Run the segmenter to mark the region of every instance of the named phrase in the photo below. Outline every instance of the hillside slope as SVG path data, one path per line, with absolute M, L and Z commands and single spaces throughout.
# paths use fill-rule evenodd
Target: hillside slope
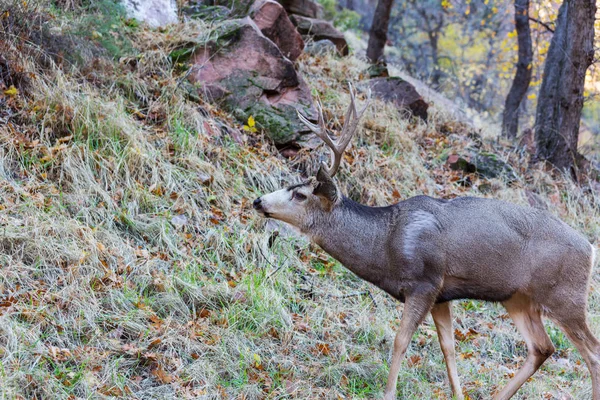
M 247 132 L 218 106 L 189 98 L 183 73 L 174 69 L 167 54 L 179 44 L 206 32 L 210 27 L 200 22 L 187 22 L 159 31 L 141 27 L 97 9 L 68 11 L 23 3 L 12 10 L 1 45 L 2 80 L 7 84 L 0 99 L 0 327 L 0 399 L 136 398 L 141 399 L 190 398 L 373 398 L 382 394 L 391 344 L 403 307 L 376 288 L 364 283 L 302 238 L 272 232 L 273 226 L 252 212 L 251 201 L 260 195 L 298 181 L 327 153 L 302 151 L 293 159 L 285 160 L 260 132 Z M 530 197 L 594 240 L 600 235 L 599 194 L 528 165 L 528 153 L 485 138 L 486 134 L 455 120 L 433 103 L 427 123 L 401 116 L 393 107 L 374 101 L 337 177 L 345 194 L 368 205 L 385 205 L 419 194 L 450 198 L 461 195 L 488 196 L 525 204 Z M 509 379 L 526 357 L 525 346 L 502 307 L 484 302 L 462 301 L 454 304 L 459 374 L 470 399 L 485 398 Z M 589 375 L 579 355 L 553 323 L 547 329 L 558 350 L 515 398 L 591 399 Z M 416 334 L 399 377 L 400 399 L 449 398 L 449 386 L 433 323 L 429 318 Z M 357 57 L 302 56 L 297 65 L 337 129 L 349 98 L 346 81 L 358 82 L 367 65 Z M 450 169 L 446 161 L 450 154 L 468 155 L 471 150 L 493 153 L 513 166 L 515 177 L 509 185 L 507 177 L 488 179 Z M 594 331 L 600 333 L 600 280 L 595 272 L 590 295 L 590 317 Z M 35 26 L 43 25 L 46 37 L 38 38 Z

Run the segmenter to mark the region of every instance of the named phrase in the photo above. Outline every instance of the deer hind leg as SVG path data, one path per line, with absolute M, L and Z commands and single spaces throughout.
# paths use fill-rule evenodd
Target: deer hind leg
M 459 380 L 455 358 L 455 347 L 454 332 L 452 328 L 452 318 L 451 303 L 448 302 L 433 305 L 431 312 L 437 331 L 441 349 L 445 359 L 448 375 L 452 390 L 453 395 L 455 399 L 460 400 L 464 399 Z
M 396 389 L 398 376 L 400 369 L 401 363 L 413 335 L 417 328 L 431 308 L 434 303 L 436 296 L 435 292 L 421 294 L 406 296 L 403 314 L 401 321 L 400 326 L 395 338 L 390 369 L 384 395 L 384 400 L 392 400 L 396 399 Z
M 542 320 L 541 311 L 539 305 L 526 296 L 517 294 L 512 297 L 503 303 L 514 323 L 517 329 L 523 336 L 528 350 L 528 354 L 524 364 L 517 373 L 500 392 L 494 396 L 494 400 L 501 400 L 510 399 L 526 381 L 529 378 L 536 372 L 543 363 L 555 350 L 553 345 L 545 330 Z
M 579 311 L 567 313 L 563 316 L 552 315 L 555 320 L 564 331 L 568 337 L 578 350 L 584 359 L 591 375 L 592 381 L 592 386 L 593 400 L 600 400 L 600 343 L 592 333 L 588 325 L 585 310 L 585 303 Z

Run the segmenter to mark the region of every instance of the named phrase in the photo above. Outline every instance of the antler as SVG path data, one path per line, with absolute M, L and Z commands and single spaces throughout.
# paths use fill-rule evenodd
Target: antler
M 359 122 L 361 118 L 368 106 L 370 101 L 370 92 L 368 97 L 367 102 L 363 108 L 359 112 L 356 107 L 355 100 L 355 95 L 351 84 L 349 84 L 350 98 L 351 96 L 350 104 L 346 113 L 344 123 L 341 134 L 338 140 L 334 141 L 329 135 L 327 131 L 323 116 L 322 104 L 317 100 L 318 126 L 312 123 L 298 111 L 298 117 L 308 128 L 324 141 L 331 151 L 331 167 L 323 166 L 330 177 L 334 176 L 338 169 L 344 152 L 356 130 Z

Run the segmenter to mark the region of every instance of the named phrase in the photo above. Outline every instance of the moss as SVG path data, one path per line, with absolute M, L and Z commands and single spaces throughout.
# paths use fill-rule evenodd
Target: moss
M 218 5 L 212 6 L 198 5 L 184 7 L 182 10 L 183 13 L 191 18 L 195 19 L 199 19 L 212 22 L 219 22 L 224 20 L 230 16 L 231 12 L 228 8 Z
M 478 173 L 483 176 L 489 178 L 504 177 L 507 182 L 514 182 L 518 179 L 512 167 L 501 159 L 496 154 L 488 152 L 481 152 L 474 155 L 473 161 Z
M 173 64 L 176 65 L 182 63 L 187 63 L 193 54 L 196 50 L 198 46 L 194 43 L 190 43 L 190 45 L 185 47 L 178 48 L 172 51 L 169 56 Z
M 228 8 L 231 12 L 230 16 L 239 17 L 245 16 L 248 14 L 250 7 L 253 3 L 253 0 L 216 0 L 215 5 L 223 6 Z

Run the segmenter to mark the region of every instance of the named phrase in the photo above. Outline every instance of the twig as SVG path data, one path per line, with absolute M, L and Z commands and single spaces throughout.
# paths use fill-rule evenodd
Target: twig
M 549 31 L 553 33 L 554 33 L 554 29 L 551 28 L 548 24 L 541 21 L 537 19 L 530 16 L 529 15 L 529 20 L 541 25 L 544 27 Z
M 271 263 L 267 257 L 264 254 L 261 247 L 259 245 L 258 248 L 260 253 L 268 264 L 274 268 L 276 268 L 274 271 L 267 276 L 267 279 L 269 279 L 279 271 L 283 266 L 283 264 L 278 267 Z

